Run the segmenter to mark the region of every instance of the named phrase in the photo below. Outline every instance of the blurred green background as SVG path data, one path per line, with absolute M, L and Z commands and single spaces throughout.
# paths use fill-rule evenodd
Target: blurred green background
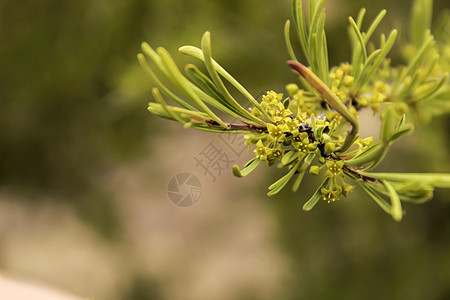
M 397 224 L 362 193 L 356 192 L 349 198 L 333 205 L 320 205 L 310 213 L 301 212 L 301 205 L 313 191 L 316 183 L 312 180 L 304 181 L 303 190 L 294 194 L 287 189 L 275 198 L 266 198 L 266 187 L 282 173 L 261 167 L 260 174 L 244 180 L 235 179 L 227 173 L 214 184 L 196 168 L 192 158 L 214 138 L 211 134 L 192 131 L 150 115 L 146 109 L 152 86 L 138 66 L 136 56 L 142 41 L 168 49 L 180 64 L 188 60 L 175 52 L 178 47 L 187 44 L 199 45 L 204 30 L 212 31 L 214 57 L 256 96 L 270 89 L 282 92 L 285 84 L 296 80 L 284 62 L 289 58 L 284 46 L 283 29 L 285 20 L 290 17 L 290 1 L 247 0 L 243 1 L 193 0 L 130 0 L 64 1 L 2 0 L 0 7 L 0 271 L 62 288 L 80 296 L 103 299 L 450 299 L 450 191 L 437 190 L 432 201 L 421 206 L 405 205 L 407 214 L 401 224 Z M 378 169 L 387 171 L 446 172 L 450 170 L 449 116 L 443 116 L 416 130 L 415 135 L 400 141 Z M 411 1 L 327 1 L 327 31 L 331 64 L 350 59 L 346 33 L 347 16 L 356 15 L 360 7 L 367 7 L 369 20 L 385 7 L 389 11 L 378 33 L 386 32 L 393 26 L 406 26 Z M 173 207 L 166 198 L 166 184 L 179 171 L 197 173 L 204 184 L 204 195 L 198 205 L 186 210 Z M 449 8 L 448 1 L 436 1 L 434 9 L 436 13 Z

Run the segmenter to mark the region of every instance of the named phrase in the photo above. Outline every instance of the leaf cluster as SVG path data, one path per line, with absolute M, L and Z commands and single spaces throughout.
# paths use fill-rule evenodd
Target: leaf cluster
M 392 30 L 387 37 L 382 33 L 377 47 L 372 41 L 373 34 L 387 12 L 382 10 L 366 29 L 362 29 L 366 9 L 361 9 L 355 20 L 349 16 L 349 30 L 352 53 L 349 61 L 330 68 L 328 62 L 327 42 L 325 32 L 325 0 L 308 0 L 306 10 L 301 0 L 292 0 L 293 24 L 308 66 L 299 62 L 291 41 L 291 22 L 287 21 L 284 30 L 286 45 L 291 59 L 287 64 L 298 73 L 303 89 L 295 84 L 287 84 L 287 96 L 270 90 L 258 101 L 232 76 L 212 58 L 211 39 L 209 31 L 204 34 L 200 48 L 192 46 L 182 46 L 178 51 L 203 62 L 206 74 L 193 64 L 186 65 L 183 72 L 178 68 L 173 59 L 164 48 L 153 49 L 146 43 L 142 43 L 142 53 L 138 54 L 139 62 L 155 86 L 152 91 L 155 102 L 151 102 L 148 108 L 150 112 L 161 117 L 179 122 L 185 126 L 213 132 L 233 132 L 246 134 L 246 144 L 254 149 L 255 157 L 241 168 L 233 165 L 233 174 L 238 177 L 246 177 L 263 161 L 269 166 L 277 164 L 288 172 L 269 187 L 268 196 L 277 195 L 292 179 L 294 192 L 298 189 L 306 172 L 324 178 L 313 195 L 304 205 L 304 210 L 311 210 L 321 198 L 329 203 L 348 196 L 357 184 L 386 212 L 399 222 L 403 218 L 402 202 L 422 203 L 432 198 L 434 188 L 450 188 L 450 174 L 438 174 L 375 173 L 371 171 L 384 159 L 392 144 L 402 136 L 413 131 L 414 127 L 433 115 L 434 110 L 425 108 L 440 107 L 438 113 L 449 112 L 450 87 L 447 70 L 441 67 L 445 62 L 445 49 L 449 46 L 448 40 L 438 44 L 430 31 L 432 0 L 415 0 L 413 9 L 410 41 L 400 46 L 407 60 L 405 65 L 391 66 L 388 55 L 397 39 L 397 30 Z M 359 110 L 367 108 L 381 117 L 380 139 L 376 141 L 371 137 L 359 138 Z M 251 110 L 246 109 L 232 96 L 236 92 L 252 106 Z M 225 123 L 218 112 L 237 119 L 239 124 Z M 448 29 L 448 15 L 441 20 L 440 35 Z M 173 100 L 178 106 L 168 105 L 166 99 Z M 173 87 L 165 86 L 164 81 L 169 81 Z M 226 86 L 230 86 L 235 90 L 231 91 Z M 444 53 L 443 62 L 440 53 Z

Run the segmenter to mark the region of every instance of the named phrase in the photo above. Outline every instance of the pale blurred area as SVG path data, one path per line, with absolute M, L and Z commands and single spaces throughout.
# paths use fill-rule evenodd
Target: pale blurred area
M 228 170 L 213 183 L 209 177 L 202 176 L 202 170 L 196 168 L 193 157 L 211 142 L 211 135 L 185 135 L 177 137 L 178 143 L 183 146 L 183 152 L 173 148 L 170 140 L 160 140 L 153 152 L 151 159 L 141 160 L 140 165 L 122 166 L 107 174 L 97 184 L 108 185 L 118 212 L 118 221 L 121 227 L 120 240 L 113 243 L 107 242 L 76 216 L 72 209 L 66 205 L 49 204 L 31 207 L 16 203 L 3 194 L 0 204 L 0 251 L 2 259 L 2 269 L 12 272 L 16 275 L 26 274 L 25 278 L 38 278 L 42 281 L 65 289 L 83 297 L 92 297 L 96 299 L 121 299 L 118 295 L 128 288 L 129 278 L 142 278 L 143 288 L 166 299 L 238 299 L 241 294 L 256 294 L 258 299 L 273 299 L 279 292 L 288 268 L 286 260 L 276 242 L 277 225 L 274 217 L 266 207 L 246 190 L 247 183 L 235 179 Z M 167 195 L 167 183 L 178 170 L 193 171 L 201 179 L 203 192 L 199 201 L 193 208 L 179 208 L 169 202 Z M 160 160 L 171 153 L 172 160 Z M 148 286 L 148 278 L 152 279 L 152 284 Z M 213 139 L 219 146 L 220 140 Z
M 167 48 L 181 65 L 189 60 L 175 52 L 183 44 L 199 45 L 204 30 L 212 31 L 213 53 L 217 60 L 243 83 L 255 97 L 271 89 L 284 93 L 284 84 L 297 80 L 285 64 L 288 57 L 283 38 L 284 21 L 290 17 L 290 1 L 249 0 L 245 1 L 192 0 L 66 1 L 3 0 L 0 4 L 0 181 L 0 300 L 40 299 L 141 300 L 181 299 L 185 300 L 347 299 L 450 299 L 450 196 L 447 190 L 437 190 L 432 202 L 419 206 L 405 204 L 407 213 L 402 223 L 397 224 L 364 194 L 356 191 L 348 198 L 330 206 L 320 202 L 312 212 L 304 213 L 301 207 L 318 185 L 314 178 L 305 178 L 301 190 L 293 194 L 288 186 L 278 197 L 266 197 L 267 186 L 283 175 L 283 171 L 261 165 L 254 173 L 243 179 L 232 177 L 230 165 L 223 171 L 214 170 L 215 180 L 194 160 L 212 143 L 233 162 L 242 166 L 253 153 L 235 151 L 237 146 L 214 134 L 185 129 L 181 125 L 157 118 L 146 111 L 151 85 L 137 64 L 136 56 L 142 41 Z M 416 136 L 402 139 L 378 171 L 450 172 L 450 122 L 448 117 L 441 117 L 416 130 Z M 382 31 L 387 32 L 391 26 L 406 23 L 410 1 L 329 1 L 327 5 L 327 26 L 332 64 L 349 58 L 346 31 L 348 14 L 355 16 L 362 5 L 372 18 L 383 8 L 389 9 Z M 200 180 L 202 193 L 197 204 L 187 208 L 176 207 L 167 196 L 168 183 L 176 174 L 190 172 Z M 366 111 L 360 117 L 362 136 L 378 135 L 378 120 Z M 436 2 L 436 13 L 449 6 L 445 1 Z
M 79 300 L 82 298 L 77 298 L 66 294 L 66 293 L 58 291 L 38 285 L 31 283 L 18 282 L 17 280 L 13 280 L 9 278 L 0 277 L 0 289 L 3 300 L 18 300 L 22 299 L 45 300 Z

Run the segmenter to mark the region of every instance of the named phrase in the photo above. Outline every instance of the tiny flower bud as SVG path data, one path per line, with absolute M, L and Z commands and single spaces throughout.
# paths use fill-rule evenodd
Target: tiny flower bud
M 365 147 L 372 145 L 374 140 L 373 137 L 373 136 L 369 137 L 368 137 L 362 140 L 362 145 Z
M 394 103 L 394 108 L 397 113 L 401 115 L 407 113 L 409 110 L 409 108 L 407 104 L 403 102 L 397 102 L 399 103 Z
M 331 142 L 325 144 L 325 152 L 328 153 L 333 153 L 335 151 L 336 147 L 335 143 L 329 143 Z
M 345 86 L 351 87 L 352 86 L 353 86 L 354 81 L 354 77 L 352 76 L 345 76 L 344 78 L 344 82 Z
M 353 192 L 354 186 L 346 183 L 344 183 L 342 187 L 343 187 L 342 195 L 343 194 L 346 198 L 349 192 L 350 193 L 352 190 Z
M 299 90 L 299 87 L 295 84 L 288 84 L 286 87 L 286 89 L 291 96 L 295 95 Z
M 369 106 L 368 105 L 368 100 L 364 98 L 359 100 L 359 105 L 363 107 Z
M 313 165 L 315 166 L 311 166 L 309 170 L 309 173 L 312 175 L 317 175 L 315 176 L 319 175 L 320 170 L 319 166 Z

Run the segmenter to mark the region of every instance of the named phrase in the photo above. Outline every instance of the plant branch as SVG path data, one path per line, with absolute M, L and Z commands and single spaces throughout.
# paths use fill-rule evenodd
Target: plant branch
M 359 129 L 359 125 L 356 118 L 353 116 L 349 110 L 339 98 L 329 89 L 327 85 L 320 80 L 313 72 L 306 67 L 300 63 L 295 61 L 288 61 L 288 65 L 300 74 L 311 86 L 317 90 L 317 91 L 330 106 L 332 108 L 336 110 L 340 114 L 351 124 L 352 128 L 345 140 L 343 146 L 337 151 L 343 152 L 350 148 L 354 141 L 356 140 Z
M 357 178 L 362 180 L 366 182 L 379 183 L 380 183 L 378 179 L 365 175 L 361 174 L 357 169 L 349 166 L 344 165 L 343 170 L 352 175 L 351 177 Z

